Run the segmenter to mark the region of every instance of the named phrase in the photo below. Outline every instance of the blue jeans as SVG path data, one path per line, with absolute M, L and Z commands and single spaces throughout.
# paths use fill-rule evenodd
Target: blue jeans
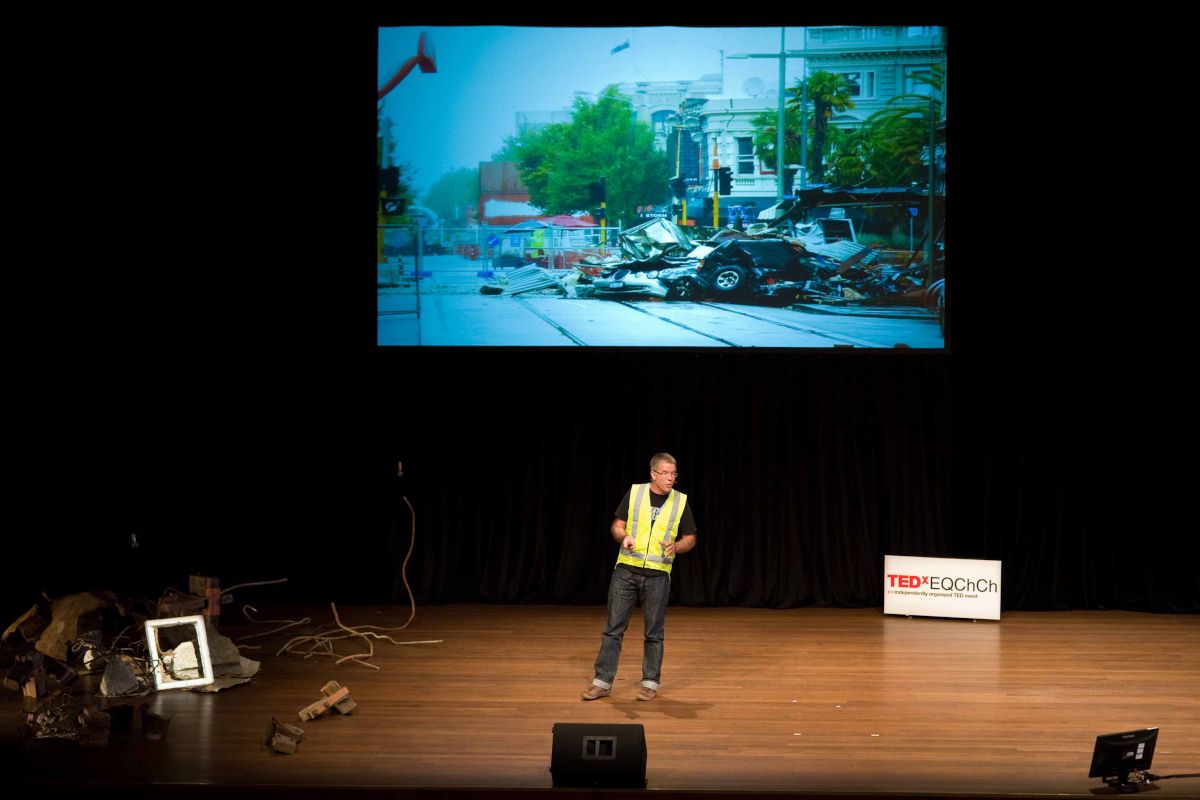
M 642 686 L 658 690 L 663 653 L 665 615 L 669 597 L 670 579 L 669 573 L 659 572 L 651 576 L 639 574 L 618 564 L 614 569 L 609 588 L 607 624 L 602 633 L 601 647 L 595 663 L 595 677 L 592 684 L 610 690 L 616 674 L 623 638 L 635 604 L 641 601 L 644 617 L 644 648 L 642 672 Z

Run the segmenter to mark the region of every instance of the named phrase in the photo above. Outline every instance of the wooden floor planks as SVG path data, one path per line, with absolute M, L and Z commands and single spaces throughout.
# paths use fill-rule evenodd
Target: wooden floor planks
M 215 695 L 164 691 L 149 702 L 172 722 L 163 742 L 115 736 L 106 748 L 38 747 L 23 749 L 18 765 L 25 779 L 41 786 L 85 782 L 99 785 L 220 787 L 247 790 L 353 787 L 543 790 L 550 788 L 551 727 L 555 722 L 643 724 L 646 730 L 649 790 L 691 792 L 963 796 L 1058 795 L 1088 797 L 1100 783 L 1086 775 L 1096 734 L 1150 726 L 1161 727 L 1153 771 L 1159 774 L 1200 773 L 1200 616 L 1110 612 L 1008 613 L 998 622 L 889 617 L 874 609 L 670 609 L 660 696 L 650 704 L 633 699 L 640 677 L 642 623 L 634 617 L 612 697 L 584 704 L 577 695 L 589 682 L 605 610 L 595 607 L 453 605 L 421 608 L 400 640 L 442 639 L 442 644 L 405 646 L 375 643 L 377 671 L 324 658 L 301 659 L 273 654 L 289 635 L 254 640 L 265 647 L 245 654 L 265 662 L 253 683 Z M 300 722 L 293 717 L 331 678 L 348 687 L 360 708 L 351 716 Z M 305 729 L 306 737 L 294 756 L 271 755 L 261 742 L 272 713 Z M 407 607 L 338 607 L 346 625 L 399 625 L 409 616 Z M 1200 796 L 1200 778 L 1161 781 L 1156 797 Z M 317 624 L 333 620 L 328 608 L 262 609 L 263 618 L 311 616 Z M 232 636 L 263 630 L 227 617 L 221 629 Z M 339 653 L 362 652 L 360 641 L 337 642 Z M 4 713 L 14 713 L 16 696 L 6 692 Z

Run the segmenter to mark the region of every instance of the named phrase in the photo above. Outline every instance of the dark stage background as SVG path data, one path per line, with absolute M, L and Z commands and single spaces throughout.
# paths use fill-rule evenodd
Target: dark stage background
M 1096 245 L 1093 213 L 1061 193 L 1015 204 L 1001 181 L 1029 171 L 1055 143 L 1053 132 L 1014 138 L 969 98 L 1002 88 L 968 27 L 956 28 L 951 63 L 950 352 L 842 352 L 378 351 L 374 348 L 373 209 L 373 148 L 358 141 L 373 130 L 373 27 L 331 25 L 333 44 L 281 69 L 287 52 L 239 47 L 217 78 L 164 45 L 145 45 L 178 66 L 170 76 L 141 69 L 146 54 L 107 50 L 103 78 L 127 91 L 75 101 L 71 114 L 129 121 L 120 131 L 97 128 L 89 148 L 105 150 L 93 182 L 109 188 L 88 243 L 111 267 L 81 269 L 38 328 L 39 347 L 14 354 L 14 457 L 4 610 L 11 619 L 44 590 L 53 595 L 94 588 L 152 595 L 194 572 L 219 575 L 223 584 L 287 576 L 291 582 L 255 597 L 323 602 L 407 602 L 399 571 L 410 540 L 406 495 L 416 509 L 417 540 L 407 574 L 419 602 L 601 603 L 616 552 L 606 525 L 626 485 L 646 478 L 650 453 L 672 451 L 697 514 L 701 545 L 675 568 L 672 601 L 690 605 L 881 606 L 884 553 L 1004 560 L 1004 609 L 1108 608 L 1200 612 L 1199 552 L 1190 528 L 1195 405 L 1185 387 L 1196 338 L 1125 290 L 1130 265 Z M 123 224 L 151 198 L 176 199 L 155 168 L 130 179 L 121 165 L 136 162 L 186 167 L 188 224 Z M 188 107 L 153 102 L 184 84 Z M 153 134 L 165 129 L 189 131 L 186 147 Z M 1053 226 L 1032 207 L 1052 203 Z
M 196 375 L 142 369 L 141 360 L 97 366 L 82 379 L 120 388 L 65 407 L 22 476 L 13 500 L 33 513 L 9 537 L 20 564 L 18 607 L 41 588 L 55 594 L 89 588 L 150 592 L 184 584 L 190 572 L 221 575 L 224 585 L 251 579 L 290 578 L 266 597 L 341 602 L 408 602 L 398 575 L 411 535 L 406 495 L 415 507 L 417 538 L 407 575 L 419 602 L 601 603 L 616 552 L 606 528 L 625 485 L 646 479 L 648 456 L 660 448 L 674 453 L 698 519 L 701 545 L 675 568 L 672 600 L 689 605 L 881 606 L 884 553 L 1004 560 L 1004 609 L 1109 608 L 1200 611 L 1195 540 L 1172 516 L 1189 491 L 1183 469 L 1160 459 L 1140 426 L 1092 422 L 1097 409 L 1119 409 L 1135 390 L 1097 400 L 1103 388 L 1088 369 L 1064 374 L 1027 359 L 905 354 L 629 354 L 573 351 L 566 355 L 361 353 L 355 360 L 316 356 L 304 367 L 194 365 Z

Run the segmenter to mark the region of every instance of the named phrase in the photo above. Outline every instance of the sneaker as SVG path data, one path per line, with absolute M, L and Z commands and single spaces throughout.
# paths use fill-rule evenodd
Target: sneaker
M 611 690 L 593 684 L 585 691 L 581 695 L 581 700 L 589 701 L 601 698 L 609 695 Z
M 640 701 L 650 701 L 656 698 L 657 693 L 655 689 L 642 686 L 639 690 L 635 698 Z

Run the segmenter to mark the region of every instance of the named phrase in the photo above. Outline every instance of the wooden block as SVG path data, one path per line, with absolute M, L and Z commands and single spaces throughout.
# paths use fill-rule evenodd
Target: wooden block
M 317 701 L 301 710 L 298 714 L 299 718 L 306 721 L 321 715 L 327 711 L 349 695 L 349 689 L 342 687 L 333 693 L 320 700 Z
M 221 612 L 220 609 L 222 593 L 220 587 L 213 587 L 206 590 L 206 596 L 208 600 L 208 605 L 204 613 L 211 618 L 219 617 Z
M 340 713 L 345 714 L 349 714 L 357 708 L 357 703 L 347 695 L 344 699 L 334 705 L 334 708 Z M 338 682 L 334 681 L 329 681 L 321 690 L 323 694 L 329 697 L 342 688 Z
M 328 707 L 336 704 L 336 703 L 349 696 L 349 691 L 347 687 L 342 687 L 326 697 L 322 702 Z

